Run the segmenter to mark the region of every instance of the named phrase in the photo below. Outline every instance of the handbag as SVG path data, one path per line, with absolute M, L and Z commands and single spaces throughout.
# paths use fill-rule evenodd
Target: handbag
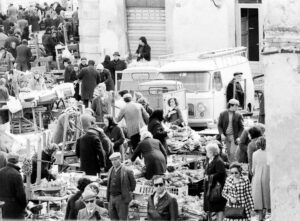
M 209 195 L 209 201 L 212 202 L 219 202 L 222 197 L 222 187 L 220 183 L 218 181 L 215 186 L 211 189 L 211 191 Z
M 224 217 L 230 219 L 243 219 L 247 218 L 246 212 L 245 208 L 241 206 L 237 207 L 232 207 L 229 203 L 229 205 L 225 207 L 224 213 Z

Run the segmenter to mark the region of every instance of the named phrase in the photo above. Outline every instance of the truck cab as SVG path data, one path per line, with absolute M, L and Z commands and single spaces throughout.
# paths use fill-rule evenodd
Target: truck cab
M 242 47 L 239 48 L 227 49 L 218 51 L 190 54 L 187 56 L 182 55 L 178 56 L 165 57 L 166 64 L 161 67 L 160 73 L 164 79 L 181 81 L 186 89 L 186 94 L 188 110 L 188 124 L 192 127 L 213 127 L 216 123 L 220 113 L 226 109 L 226 92 L 227 86 L 232 79 L 235 72 L 243 72 L 243 78 L 241 84 L 244 94 L 245 105 L 241 109 L 242 112 L 252 112 L 254 101 L 254 87 L 248 59 L 245 56 L 246 49 Z

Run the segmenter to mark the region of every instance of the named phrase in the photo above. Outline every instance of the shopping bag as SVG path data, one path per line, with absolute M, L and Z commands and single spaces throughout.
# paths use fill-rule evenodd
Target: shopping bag
M 209 197 L 209 201 L 212 202 L 219 202 L 221 200 L 222 196 L 222 187 L 220 183 L 218 181 L 216 184 L 211 190 Z
M 227 206 L 226 205 L 224 212 L 224 217 L 230 219 L 242 219 L 247 218 L 246 211 L 244 207 L 240 206 L 236 207 L 232 207 L 231 205 Z
M 16 113 L 22 110 L 22 106 L 20 101 L 18 99 L 11 97 L 9 101 L 7 102 L 7 106 L 10 112 L 12 113 Z

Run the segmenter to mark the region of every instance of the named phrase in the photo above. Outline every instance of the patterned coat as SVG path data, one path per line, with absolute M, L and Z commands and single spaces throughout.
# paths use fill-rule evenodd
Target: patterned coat
M 231 176 L 226 179 L 225 185 L 222 192 L 222 196 L 226 199 L 227 199 L 227 203 L 226 206 L 229 206 L 229 200 L 230 202 L 229 198 L 232 197 L 236 198 L 238 200 L 239 204 L 234 204 L 230 205 L 230 206 L 235 207 L 241 207 L 239 206 L 245 207 L 247 218 L 245 219 L 232 219 L 224 218 L 224 221 L 250 221 L 251 217 L 251 212 L 254 208 L 253 199 L 252 199 L 250 183 L 247 177 L 241 177 L 238 183 L 234 183 L 233 177 Z

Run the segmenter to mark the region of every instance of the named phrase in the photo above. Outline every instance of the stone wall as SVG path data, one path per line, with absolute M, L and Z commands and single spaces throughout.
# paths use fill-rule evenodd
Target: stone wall
M 300 129 L 299 125 L 300 119 L 300 107 L 299 103 L 300 85 L 300 54 L 293 51 L 299 52 L 300 46 L 300 16 L 299 12 L 300 8 L 300 1 L 292 0 L 270 0 L 265 2 L 265 20 L 264 18 L 265 36 L 263 62 L 263 68 L 265 76 L 265 100 L 266 122 L 266 130 L 268 159 L 271 169 L 271 187 L 272 209 L 272 221 L 280 221 L 285 220 L 294 221 L 298 221 L 300 216 L 300 165 L 299 161 L 300 157 L 299 145 L 300 139 Z
M 215 7 L 212 2 L 207 0 L 203 1 L 195 0 L 184 0 L 180 1 L 176 1 L 179 3 L 173 5 L 172 24 L 172 34 L 173 52 L 177 53 L 189 51 L 200 51 L 220 49 L 228 47 L 233 47 L 235 44 L 235 17 L 233 16 L 234 12 L 234 1 L 223 1 L 223 5 L 219 8 Z
M 89 0 L 88 3 L 84 0 L 79 0 L 78 3 L 79 11 L 78 9 L 79 21 L 79 25 L 80 45 L 80 49 L 81 57 L 87 57 L 88 60 L 93 59 L 97 64 L 100 60 L 100 49 L 99 45 L 100 37 L 100 16 L 99 12 L 100 8 L 100 2 L 97 0 Z
M 235 43 L 235 30 L 234 1 L 222 1 L 224 2 L 221 8 L 216 8 L 210 0 L 201 1 L 197 0 L 166 0 L 165 6 L 166 14 L 166 45 L 168 53 L 179 53 L 189 51 L 198 51 L 211 50 L 229 47 L 234 47 Z M 123 57 L 128 53 L 127 49 L 126 32 L 127 27 L 126 20 L 126 15 L 125 2 L 122 0 L 112 0 L 108 1 L 104 0 L 99 0 L 100 4 L 100 23 L 99 52 L 102 58 L 104 53 L 109 54 L 118 49 Z M 109 47 L 103 45 L 109 45 L 109 42 L 105 39 L 114 39 Z

